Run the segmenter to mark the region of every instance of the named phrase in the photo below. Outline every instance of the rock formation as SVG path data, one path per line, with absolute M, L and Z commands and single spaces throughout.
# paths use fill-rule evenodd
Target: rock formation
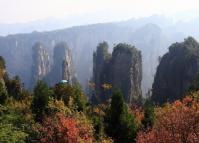
M 32 76 L 32 85 L 34 85 L 37 80 L 42 80 L 50 71 L 50 62 L 49 55 L 45 49 L 42 43 L 38 42 L 34 44 L 33 49 L 32 47 L 33 52 L 32 52 L 33 54 L 32 59 L 33 57 L 32 73 L 33 71 Z
M 72 65 L 72 58 L 70 50 L 69 49 L 65 58 L 62 63 L 62 78 L 63 80 L 67 80 L 69 84 L 73 84 L 74 73 Z
M 174 100 L 182 98 L 185 93 L 192 85 L 194 81 L 198 76 L 199 72 L 199 44 L 196 40 L 191 37 L 186 38 L 183 43 L 175 43 L 169 47 L 169 52 L 165 54 L 162 58 L 158 67 L 157 70 L 153 85 L 152 94 L 152 100 L 153 100 L 157 103 L 162 104 L 168 101 L 174 101 Z
M 73 80 L 75 76 L 74 77 L 74 72 L 73 68 L 71 52 L 67 45 L 67 43 L 63 42 L 59 42 L 61 43 L 56 44 L 54 50 L 53 60 L 53 64 L 52 69 L 50 73 L 47 77 L 47 81 L 48 81 L 50 85 L 53 85 L 61 81 L 62 80 L 66 80 L 71 84 L 73 84 Z
M 141 95 L 141 91 L 142 69 L 142 63 L 141 52 L 139 51 L 134 47 L 130 45 L 124 44 L 119 44 L 115 46 L 113 51 L 112 56 L 108 53 L 108 43 L 104 42 L 98 45 L 97 50 L 94 54 L 93 59 L 94 63 L 93 70 L 93 80 L 95 84 L 95 89 L 97 97 L 100 103 L 101 102 L 106 101 L 112 93 L 107 88 L 110 84 L 112 89 L 119 89 L 123 92 L 124 98 L 127 103 L 131 103 L 137 100 Z
M 31 72 L 32 60 L 32 47 L 38 40 L 42 42 L 46 47 L 46 49 L 49 53 L 50 57 L 50 62 L 54 62 L 52 57 L 55 44 L 61 41 L 66 41 L 68 45 L 72 51 L 73 62 L 75 70 L 77 73 L 78 79 L 84 89 L 87 87 L 87 81 L 92 75 L 93 52 L 100 41 L 106 40 L 111 45 L 122 42 L 133 44 L 137 47 L 142 51 L 143 71 L 143 78 L 142 82 L 143 90 L 142 89 L 143 95 L 150 89 L 151 89 L 154 76 L 158 62 L 157 63 L 158 56 L 162 56 L 163 54 L 167 52 L 167 47 L 174 41 L 179 41 L 177 37 L 184 37 L 179 34 L 176 36 L 174 31 L 170 29 L 174 33 L 167 36 L 168 30 L 165 30 L 156 25 L 151 26 L 146 23 L 154 23 L 153 21 L 151 22 L 144 20 L 142 24 L 136 20 L 127 21 L 115 23 L 107 23 L 78 26 L 65 29 L 45 32 L 35 32 L 24 34 L 16 34 L 3 37 L 0 37 L 0 54 L 5 58 L 7 65 L 7 69 L 10 75 L 19 75 L 27 88 L 31 84 L 32 70 Z M 112 51 L 112 47 L 110 47 L 110 51 Z M 152 66 L 147 66 L 150 64 Z
M 125 96 L 125 101 L 128 103 L 132 103 L 132 102 L 137 100 L 141 95 L 141 90 L 142 70 L 142 61 L 141 52 L 139 51 L 134 47 L 130 45 L 124 44 L 118 44 L 115 48 L 114 46 L 114 50 L 112 54 L 111 64 L 110 64 L 112 68 L 111 69 L 112 81 L 113 87 L 121 89 L 121 90 Z
M 95 84 L 95 93 L 96 95 L 100 95 L 98 100 L 103 101 L 104 101 L 109 97 L 106 97 L 105 91 L 103 89 L 102 84 L 105 83 L 110 83 L 110 80 L 108 78 L 108 73 L 109 72 L 105 72 L 105 68 L 108 71 L 105 67 L 109 62 L 110 60 L 111 55 L 108 52 L 108 44 L 106 42 L 102 42 L 97 46 L 97 50 L 93 55 L 93 80 Z

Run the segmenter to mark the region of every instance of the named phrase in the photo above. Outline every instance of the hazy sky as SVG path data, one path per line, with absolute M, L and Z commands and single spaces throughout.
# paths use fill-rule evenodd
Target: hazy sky
M 40 19 L 45 19 L 51 17 L 59 18 L 66 17 L 85 15 L 98 15 L 98 17 L 106 17 L 110 20 L 119 20 L 126 19 L 132 17 L 140 17 L 149 16 L 155 14 L 161 14 L 174 17 L 175 16 L 183 17 L 184 16 L 179 14 L 182 12 L 198 11 L 194 14 L 198 13 L 199 5 L 199 0 L 0 0 L 0 23 L 8 23 L 25 22 L 32 21 Z

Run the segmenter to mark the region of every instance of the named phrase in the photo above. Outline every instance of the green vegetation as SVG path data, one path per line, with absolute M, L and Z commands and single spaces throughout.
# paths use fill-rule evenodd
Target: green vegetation
M 0 69 L 1 73 L 0 78 L 0 143 L 84 143 L 148 143 L 191 142 L 199 142 L 199 138 L 198 134 L 199 130 L 199 103 L 198 78 L 196 78 L 192 87 L 189 92 L 189 95 L 181 100 L 177 100 L 172 103 L 165 103 L 165 105 L 161 107 L 153 104 L 150 99 L 144 99 L 140 96 L 137 98 L 137 102 L 125 103 L 123 94 L 119 91 L 114 91 L 111 84 L 107 83 L 100 85 L 101 89 L 92 88 L 95 90 L 105 90 L 109 92 L 102 92 L 102 95 L 109 97 L 103 103 L 99 104 L 97 92 L 90 101 L 95 101 L 95 104 L 89 103 L 85 95 L 79 86 L 76 86 L 65 83 L 57 83 L 54 87 L 49 87 L 44 81 L 38 81 L 34 88 L 33 92 L 27 91 L 24 87 L 19 77 L 9 78 L 5 68 L 5 63 L 2 57 L 0 57 Z M 106 55 L 108 52 L 108 46 L 106 42 L 99 44 L 98 50 L 100 50 L 104 61 L 99 60 L 95 63 L 106 62 L 110 55 Z M 189 45 L 193 50 L 195 45 L 193 39 L 189 38 L 183 43 Z M 119 44 L 116 50 L 120 50 L 121 46 L 124 48 L 130 46 L 125 44 Z M 91 83 L 91 87 L 95 87 L 95 84 Z M 95 82 L 100 82 L 97 77 Z M 131 51 L 128 47 L 127 52 Z M 175 48 L 171 50 L 180 50 Z M 164 56 L 163 58 L 160 62 L 164 61 Z M 96 70 L 100 69 L 99 66 Z
M 143 117 L 142 123 L 145 128 L 152 127 L 154 125 L 155 119 L 154 105 L 153 104 L 150 100 L 146 100 L 144 106 L 144 119 Z
M 107 112 L 105 119 L 106 127 L 105 125 L 107 134 L 113 138 L 114 138 L 115 142 L 123 142 L 127 143 L 134 142 L 135 136 L 136 138 L 136 127 L 135 120 L 133 116 L 133 115 L 128 112 L 128 109 L 125 103 L 122 95 L 121 92 L 118 91 L 114 93 L 113 94 L 110 107 Z
M 38 81 L 34 89 L 33 100 L 31 108 L 32 108 L 32 111 L 35 115 L 35 119 L 36 121 L 40 121 L 41 122 L 45 114 L 45 111 L 47 107 L 49 100 L 49 99 L 52 94 L 51 90 L 48 88 L 47 84 L 42 81 Z
M 5 62 L 2 56 L 0 56 L 0 69 L 5 69 L 6 68 L 5 63 Z
M 0 104 L 4 104 L 6 101 L 8 97 L 7 92 L 3 83 L 1 81 L 0 83 Z

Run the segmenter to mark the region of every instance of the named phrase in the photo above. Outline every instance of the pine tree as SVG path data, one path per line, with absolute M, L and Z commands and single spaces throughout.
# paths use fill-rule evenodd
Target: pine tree
M 6 82 L 6 86 L 8 91 L 9 96 L 12 96 L 14 99 L 19 100 L 23 97 L 21 97 L 22 91 L 22 87 L 23 89 L 20 78 L 18 77 L 20 76 L 15 76 L 13 79 L 9 80 L 9 78 Z
M 6 101 L 8 97 L 7 91 L 3 83 L 0 81 L 0 104 L 4 104 Z
M 142 123 L 144 127 L 144 128 L 151 127 L 153 126 L 155 119 L 154 107 L 153 103 L 149 100 L 146 100 L 145 104 L 144 105 L 144 120 L 143 118 Z
M 136 132 L 136 125 L 135 120 L 132 114 L 128 113 L 128 109 L 126 104 L 125 103 L 121 92 L 117 91 L 118 92 L 114 92 L 112 98 L 110 107 L 106 114 L 105 121 L 105 129 L 108 135 L 112 137 L 116 143 L 117 142 L 133 143 L 135 142 Z
M 83 94 L 80 88 L 81 87 L 74 87 L 75 93 L 74 102 L 76 105 L 78 111 L 85 111 L 86 106 L 87 102 L 85 95 Z
M 45 114 L 45 110 L 46 110 L 48 104 L 49 98 L 52 94 L 51 90 L 48 88 L 47 84 L 42 81 L 38 81 L 34 89 L 34 95 L 31 108 L 32 108 L 32 111 L 35 115 L 35 120 L 40 122 Z

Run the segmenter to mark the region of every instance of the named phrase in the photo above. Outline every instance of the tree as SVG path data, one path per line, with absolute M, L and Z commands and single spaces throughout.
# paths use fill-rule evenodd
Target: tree
M 81 90 L 80 87 L 74 87 L 75 93 L 74 102 L 76 105 L 77 110 L 80 111 L 85 111 L 86 106 L 87 102 L 87 100 L 85 96 Z
M 147 131 L 140 131 L 137 136 L 137 143 L 195 143 L 199 142 L 199 105 L 198 101 L 190 97 L 185 97 L 182 102 L 178 100 L 173 103 L 174 104 L 169 104 L 164 107 L 157 109 L 157 120 L 153 128 Z
M 21 99 L 22 89 L 23 89 L 21 84 L 21 80 L 20 80 L 19 76 L 15 76 L 13 79 L 9 80 L 9 78 L 6 82 L 6 86 L 8 91 L 9 96 L 12 96 L 14 99 L 19 100 Z
M 74 97 L 75 96 L 75 92 L 73 87 L 70 85 L 61 83 L 57 83 L 59 84 L 56 84 L 54 88 L 54 92 L 53 97 L 58 100 L 63 100 L 65 104 L 65 105 L 69 105 L 68 104 L 70 97 Z
M 62 114 L 56 114 L 52 117 L 46 117 L 43 121 L 41 125 L 43 126 L 39 127 L 37 132 L 39 133 L 37 139 L 38 142 L 45 143 L 80 143 L 78 142 L 87 143 L 91 143 L 93 142 L 93 138 L 92 129 L 89 124 L 82 123 L 82 121 L 80 121 L 77 119 L 76 118 L 66 117 Z
M 8 97 L 6 88 L 2 82 L 0 80 L 0 104 L 4 104 L 6 101 Z
M 125 103 L 121 92 L 117 91 L 118 92 L 114 92 L 112 98 L 110 107 L 106 114 L 105 121 L 105 129 L 108 135 L 112 137 L 113 137 L 114 141 L 117 142 L 123 142 L 128 143 L 135 142 L 134 140 L 136 136 L 136 125 L 135 120 L 132 114 L 128 113 L 128 109 L 126 104 Z
M 73 86 L 66 84 L 59 83 L 55 85 L 54 90 L 54 95 L 53 95 L 55 99 L 59 100 L 63 100 L 66 106 L 67 105 L 68 107 L 70 99 L 71 98 L 72 98 L 74 103 L 74 105 L 78 111 L 83 111 L 85 110 L 87 101 L 85 96 L 81 90 L 80 87 L 76 86 Z
M 0 69 L 5 69 L 6 68 L 5 63 L 5 61 L 3 57 L 1 55 L 0 57 Z
M 152 127 L 154 123 L 155 119 L 154 107 L 153 103 L 149 100 L 146 100 L 145 104 L 144 105 L 144 120 L 143 118 L 142 123 L 145 128 Z
M 0 142 L 3 143 L 15 143 L 13 142 L 21 143 L 25 143 L 25 140 L 28 135 L 23 131 L 17 128 L 12 124 L 8 123 L 1 123 L 0 126 Z
M 34 89 L 34 94 L 31 109 L 32 107 L 32 111 L 35 115 L 35 120 L 41 122 L 41 121 L 45 114 L 45 110 L 46 110 L 48 104 L 49 98 L 52 94 L 52 91 L 48 88 L 47 84 L 42 81 L 38 81 Z
M 92 119 L 94 128 L 95 130 L 95 135 L 97 139 L 98 137 L 98 139 L 102 136 L 104 132 L 104 128 L 103 123 L 100 117 L 96 115 L 92 115 Z

